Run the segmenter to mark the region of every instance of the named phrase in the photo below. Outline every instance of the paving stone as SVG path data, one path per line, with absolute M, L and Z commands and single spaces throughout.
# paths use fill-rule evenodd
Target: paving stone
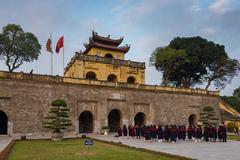
M 228 141 L 227 143 L 219 142 L 205 142 L 203 141 L 199 143 L 197 143 L 193 141 L 179 141 L 176 143 L 170 143 L 162 142 L 164 143 L 154 142 L 145 142 L 144 140 L 134 139 L 129 139 L 117 138 L 112 135 L 108 136 L 98 135 L 90 135 L 90 137 L 102 140 L 117 142 L 121 142 L 123 144 L 138 148 L 143 148 L 156 151 L 163 152 L 171 154 L 183 156 L 200 160 L 239 160 L 240 158 L 240 142 L 238 141 Z

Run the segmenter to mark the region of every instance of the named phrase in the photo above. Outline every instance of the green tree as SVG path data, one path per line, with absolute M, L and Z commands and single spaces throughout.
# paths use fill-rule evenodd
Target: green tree
M 231 82 L 232 78 L 237 75 L 237 74 L 240 69 L 240 65 L 238 60 L 229 58 L 225 50 L 223 45 L 216 44 L 200 37 L 192 37 L 180 38 L 178 37 L 173 39 L 167 47 L 159 48 L 155 49 L 150 58 L 150 63 L 159 71 L 163 72 L 163 82 L 168 85 L 173 85 L 173 86 L 189 88 L 197 84 L 207 83 L 206 90 L 213 83 L 215 87 L 219 89 L 224 88 L 227 82 Z
M 230 83 L 234 76 L 235 77 L 237 75 L 238 71 L 240 68 L 239 62 L 235 59 L 230 59 L 227 57 L 223 57 L 225 58 L 220 57 L 207 66 L 207 74 L 204 75 L 202 79 L 203 79 L 203 81 L 207 82 L 206 88 L 205 89 L 207 90 L 211 84 L 213 82 L 214 82 L 214 86 L 219 89 L 223 89 L 226 85 L 228 83 Z
M 205 106 L 200 114 L 200 119 L 199 121 L 203 123 L 204 126 L 211 125 L 215 125 L 217 124 L 219 120 L 216 115 L 216 113 L 212 107 L 208 106 L 206 108 Z
M 239 112 L 240 112 L 240 98 L 235 96 L 223 96 L 221 97 L 223 100 L 224 101 L 232 107 Z
M 5 61 L 5 63 L 7 66 L 9 71 L 12 72 L 16 69 L 20 67 L 24 62 L 32 62 L 33 60 L 37 60 L 37 59 L 40 54 L 41 47 L 39 43 L 37 38 L 32 33 L 28 32 L 24 32 L 20 25 L 10 24 L 6 25 L 8 26 L 3 27 L 3 31 L 0 35 L 0 59 Z
M 57 138 L 62 139 L 63 134 L 62 136 L 60 135 L 62 132 L 62 131 L 66 129 L 70 126 L 72 125 L 71 122 L 71 120 L 69 118 L 69 111 L 70 111 L 67 107 L 67 105 L 64 100 L 60 99 L 55 99 L 57 100 L 52 101 L 51 105 L 52 107 L 49 111 L 49 116 L 45 117 L 45 119 L 43 122 L 43 126 L 44 128 L 48 128 L 52 130 L 52 132 L 57 134 L 57 136 L 52 138 Z
M 233 96 L 240 98 L 240 87 L 239 87 L 235 89 L 233 93 Z
M 229 132 L 234 132 L 236 128 L 239 128 L 239 126 L 237 122 L 234 122 L 232 121 L 228 123 L 227 126 Z
M 165 47 L 161 48 L 159 47 L 153 52 L 151 57 L 150 59 L 150 63 L 155 66 L 157 70 L 162 72 L 163 73 L 163 77 L 162 81 L 163 85 L 167 85 L 181 87 L 189 87 L 198 82 L 197 80 L 196 82 L 196 77 L 192 74 L 190 70 L 188 70 L 189 72 L 186 72 L 187 70 L 190 66 L 190 60 L 188 59 L 186 51 L 181 49 L 177 50 L 170 47 Z

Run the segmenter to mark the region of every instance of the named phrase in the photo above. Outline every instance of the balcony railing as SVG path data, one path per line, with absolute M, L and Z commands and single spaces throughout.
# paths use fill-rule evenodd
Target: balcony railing
M 64 77 L 56 76 L 44 75 L 36 74 L 32 74 L 20 72 L 12 72 L 0 71 L 0 80 L 3 79 L 27 80 L 31 81 L 48 82 L 53 83 L 51 82 L 60 83 L 65 83 L 78 84 L 85 85 L 102 86 L 109 87 L 124 88 L 135 89 L 146 90 L 155 91 L 170 92 L 174 93 L 195 94 L 200 94 L 205 95 L 220 96 L 219 91 L 209 91 L 201 89 L 184 88 L 168 87 L 161 86 L 155 85 L 135 84 L 115 82 L 102 81 L 94 80 L 90 80 L 78 78 Z
M 143 62 L 137 62 L 128 60 L 124 60 L 111 58 L 102 57 L 94 55 L 86 55 L 81 53 L 77 53 L 73 59 L 75 59 L 87 61 L 97 62 L 109 64 L 116 65 L 127 66 L 135 68 L 145 69 L 145 63 Z M 71 62 L 66 69 L 70 66 L 72 62 Z

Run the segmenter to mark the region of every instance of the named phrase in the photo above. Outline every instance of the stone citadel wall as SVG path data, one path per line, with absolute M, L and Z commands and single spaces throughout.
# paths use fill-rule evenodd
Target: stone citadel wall
M 128 86 L 127 84 L 117 84 L 110 82 L 106 82 L 90 81 L 88 80 L 77 83 L 67 83 L 67 79 L 63 81 L 63 77 L 58 77 L 17 73 L 0 72 L 0 109 L 7 114 L 8 120 L 8 134 L 21 134 L 46 132 L 47 130 L 42 128 L 42 120 L 47 114 L 50 107 L 50 103 L 53 99 L 60 98 L 65 100 L 70 110 L 70 116 L 73 126 L 68 131 L 79 133 L 79 116 L 84 111 L 90 111 L 93 116 L 93 132 L 97 133 L 100 132 L 102 127 L 108 125 L 108 115 L 112 109 L 118 109 L 121 115 L 120 120 L 120 124 L 133 124 L 135 115 L 140 112 L 145 114 L 145 124 L 177 124 L 188 125 L 189 116 L 194 115 L 195 124 L 198 121 L 201 109 L 206 106 L 213 106 L 219 117 L 220 112 L 218 104 L 219 100 L 218 92 L 208 92 L 201 90 L 184 90 L 173 88 L 157 89 L 159 86 L 141 86 L 137 84 Z

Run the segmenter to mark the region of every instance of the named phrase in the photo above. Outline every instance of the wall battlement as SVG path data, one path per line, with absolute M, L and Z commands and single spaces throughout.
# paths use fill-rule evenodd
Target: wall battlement
M 207 91 L 202 89 L 182 88 L 171 87 L 167 87 L 156 85 L 135 84 L 122 83 L 116 82 L 103 81 L 95 80 L 90 80 L 78 78 L 65 77 L 36 74 L 25 73 L 21 72 L 12 72 L 0 71 L 0 79 L 10 79 L 36 81 L 42 82 L 57 83 L 68 83 L 72 84 L 91 85 L 96 86 L 111 87 L 120 88 L 135 89 L 139 89 L 149 91 L 158 91 L 175 93 L 190 94 L 197 94 L 213 96 L 218 96 L 220 95 L 219 91 Z

